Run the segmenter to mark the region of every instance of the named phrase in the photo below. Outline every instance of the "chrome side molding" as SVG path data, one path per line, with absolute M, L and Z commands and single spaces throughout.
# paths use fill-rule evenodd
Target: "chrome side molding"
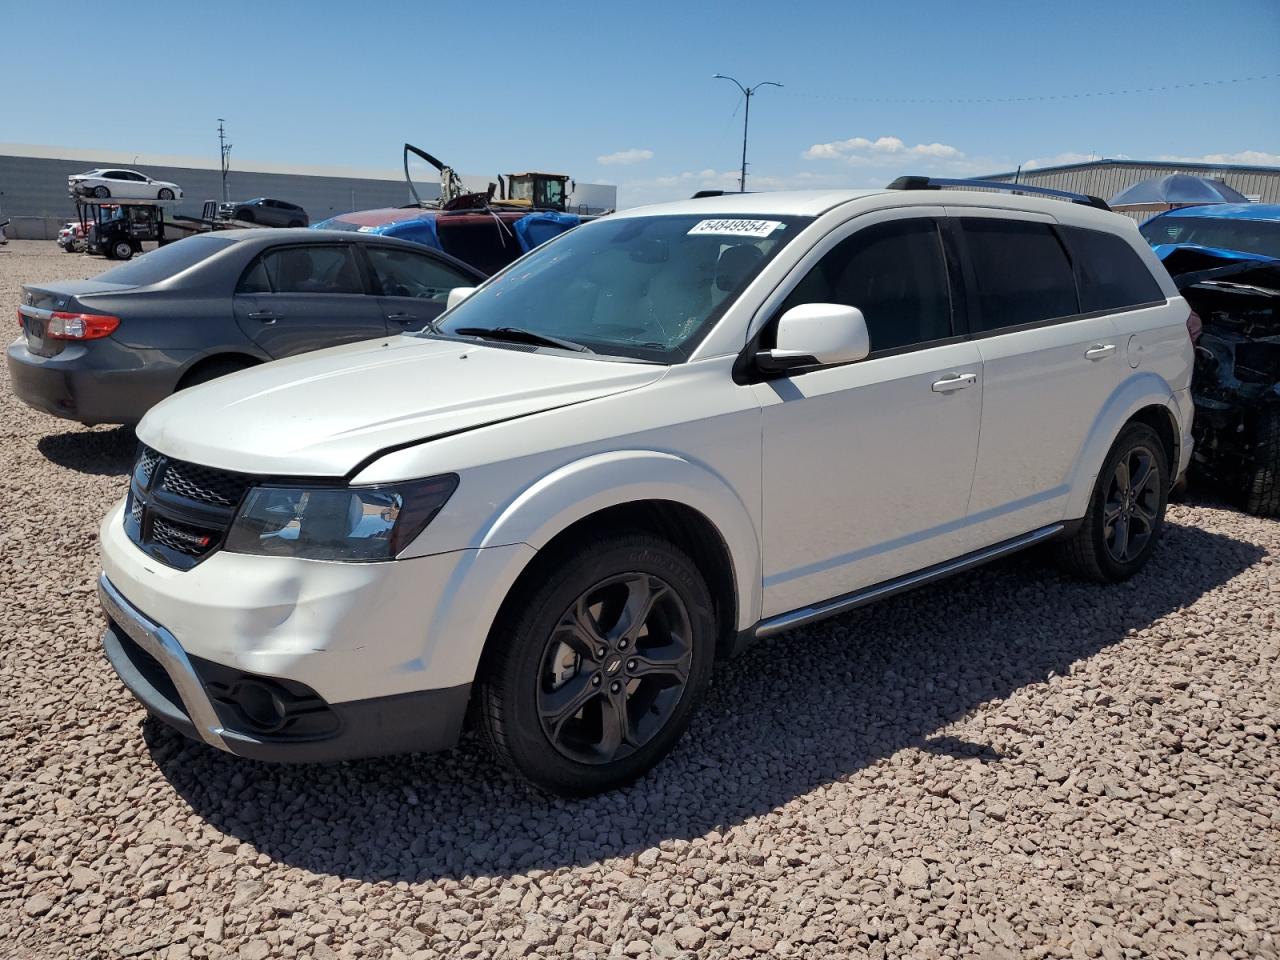
M 756 638 L 764 638 L 827 618 L 972 568 L 1050 538 L 1065 529 L 1065 524 L 1057 523 L 946 562 L 838 597 L 826 602 L 775 616 L 762 621 L 755 628 Z

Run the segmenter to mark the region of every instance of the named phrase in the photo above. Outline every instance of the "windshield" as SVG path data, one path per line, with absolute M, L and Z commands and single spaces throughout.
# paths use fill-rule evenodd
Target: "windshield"
M 158 248 L 100 275 L 97 279 L 128 286 L 141 286 L 160 282 L 183 271 L 231 245 L 236 241 L 214 236 L 193 236 Z
M 443 332 L 512 327 L 581 344 L 597 353 L 670 363 L 685 360 L 743 288 L 808 221 L 807 217 L 714 218 L 694 215 L 601 219 L 574 229 L 524 257 L 446 315 L 438 329 Z
M 1258 254 L 1280 259 L 1280 222 L 1260 220 L 1234 220 L 1194 217 L 1161 216 L 1146 222 L 1140 227 L 1140 231 L 1150 244 L 1191 244 Z

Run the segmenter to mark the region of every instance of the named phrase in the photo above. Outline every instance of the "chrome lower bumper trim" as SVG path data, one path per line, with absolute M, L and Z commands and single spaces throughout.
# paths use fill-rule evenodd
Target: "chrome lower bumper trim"
M 99 579 L 99 597 L 105 611 L 118 628 L 160 663 L 174 685 L 185 709 L 201 739 L 210 745 L 222 750 L 229 750 L 223 739 L 223 727 L 198 675 L 177 639 L 165 628 L 153 622 L 130 604 L 103 573 Z

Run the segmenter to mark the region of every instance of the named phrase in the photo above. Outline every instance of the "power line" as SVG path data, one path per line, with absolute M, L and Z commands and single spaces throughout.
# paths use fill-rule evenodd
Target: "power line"
M 846 102 L 908 104 L 984 104 L 1038 102 L 1062 100 L 1071 100 L 1155 93 L 1183 89 L 1199 88 L 1268 80 L 1280 78 L 1280 73 L 1259 75 L 1110 90 L 1010 97 L 973 97 L 925 98 L 840 96 L 833 94 L 811 94 L 790 89 L 788 94 L 805 98 Z

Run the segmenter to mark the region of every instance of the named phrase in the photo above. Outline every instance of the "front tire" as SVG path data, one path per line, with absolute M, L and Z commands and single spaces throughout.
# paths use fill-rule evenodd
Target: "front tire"
M 93 189 L 93 196 L 97 198 L 109 198 L 111 194 L 109 188 L 100 185 Z
M 711 680 L 716 630 L 712 599 L 704 578 L 690 559 L 670 542 L 635 532 L 582 541 L 539 558 L 537 568 L 505 605 L 491 636 L 482 671 L 479 698 L 481 725 L 495 755 L 539 788 L 565 796 L 584 796 L 628 784 L 659 762 L 680 738 Z
M 164 188 L 159 190 L 157 197 L 160 200 L 170 200 L 174 199 L 174 194 L 172 190 L 168 188 Z
M 134 251 L 133 245 L 128 241 L 116 241 L 111 246 L 111 258 L 119 260 L 126 261 L 132 258 Z
M 1170 477 L 1167 453 L 1156 431 L 1144 423 L 1129 423 L 1119 434 L 1100 471 L 1082 524 L 1071 537 L 1060 544 L 1059 559 L 1068 570 L 1083 578 L 1103 582 L 1119 582 L 1136 574 L 1148 561 L 1160 536 L 1168 500 Z
M 243 222 L 252 223 L 256 223 L 256 218 L 252 210 L 244 209 L 237 212 L 234 218 Z

